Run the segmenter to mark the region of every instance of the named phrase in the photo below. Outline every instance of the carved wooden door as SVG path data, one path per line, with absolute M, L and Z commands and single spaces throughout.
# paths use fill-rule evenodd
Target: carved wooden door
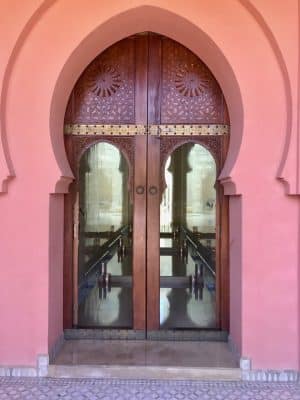
M 206 66 L 190 50 L 167 38 L 149 32 L 125 39 L 111 47 L 93 61 L 82 74 L 71 95 L 65 118 L 66 148 L 75 177 L 70 194 L 66 198 L 65 227 L 65 280 L 64 301 L 65 327 L 87 327 L 130 328 L 137 332 L 148 332 L 148 337 L 154 337 L 156 332 L 178 329 L 182 331 L 204 328 L 228 329 L 227 219 L 228 205 L 216 178 L 222 167 L 226 153 L 229 133 L 227 110 L 220 87 Z M 118 302 L 113 321 L 111 306 L 113 301 Z M 100 303 L 93 292 L 96 286 Z

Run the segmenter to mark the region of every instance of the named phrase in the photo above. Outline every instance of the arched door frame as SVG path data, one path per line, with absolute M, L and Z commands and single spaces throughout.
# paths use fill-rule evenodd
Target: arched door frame
M 69 93 L 61 89 L 69 86 L 69 91 L 74 85 L 76 80 L 85 67 L 96 55 L 115 42 L 137 31 L 145 31 L 150 30 L 166 35 L 180 42 L 204 60 L 217 78 L 223 90 L 229 109 L 231 128 L 231 139 L 229 149 L 224 167 L 220 176 L 226 195 L 234 195 L 239 193 L 231 172 L 237 158 L 242 138 L 243 126 L 243 103 L 239 83 L 234 71 L 218 45 L 203 31 L 199 27 L 171 12 L 153 7 L 149 7 L 150 13 L 147 13 L 149 6 L 142 6 L 137 9 L 133 9 L 117 16 L 100 26 L 81 42 L 68 59 L 57 80 L 53 93 L 51 108 L 50 129 L 54 151 L 56 155 L 56 159 L 61 171 L 61 177 L 56 184 L 56 192 L 67 192 L 71 175 L 68 164 L 60 151 L 54 150 L 63 147 L 62 142 L 63 137 L 56 134 L 61 128 L 58 122 L 63 120 Z M 233 324 L 231 334 L 236 347 L 240 349 L 242 331 L 240 313 L 235 312 L 231 317 Z M 235 289 L 236 285 L 234 283 L 234 304 L 241 303 L 241 291 Z M 240 269 L 241 263 L 241 251 L 235 257 L 235 263 Z M 239 197 L 235 197 L 234 207 L 240 210 L 240 204 Z M 240 224 L 237 229 L 240 241 L 242 232 Z M 148 15 L 147 22 L 140 18 L 141 15 Z M 157 24 L 161 19 L 165 20 L 163 24 Z M 191 40 L 197 36 L 197 41 Z M 235 219 L 235 228 L 238 222 Z M 120 32 L 120 26 L 124 29 Z M 136 25 L 137 21 L 142 24 Z

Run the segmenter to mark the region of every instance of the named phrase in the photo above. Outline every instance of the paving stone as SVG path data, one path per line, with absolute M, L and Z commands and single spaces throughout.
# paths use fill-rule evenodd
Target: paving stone
M 124 380 L 102 379 L 64 379 L 42 378 L 26 378 L 0 377 L 0 400 L 8 399 L 13 400 L 31 400 L 35 399 L 44 400 L 87 400 L 199 400 L 300 400 L 300 383 L 277 383 L 243 382 L 168 381 L 150 380 Z

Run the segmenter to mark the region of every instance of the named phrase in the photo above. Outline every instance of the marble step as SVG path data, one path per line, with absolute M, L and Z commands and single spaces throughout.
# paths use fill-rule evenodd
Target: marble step
M 109 365 L 60 365 L 54 364 L 49 366 L 48 372 L 48 376 L 54 378 L 87 378 L 134 379 L 175 380 L 197 380 L 230 381 L 237 381 L 241 380 L 241 370 L 238 368 L 215 368 L 193 367 L 143 366 Z

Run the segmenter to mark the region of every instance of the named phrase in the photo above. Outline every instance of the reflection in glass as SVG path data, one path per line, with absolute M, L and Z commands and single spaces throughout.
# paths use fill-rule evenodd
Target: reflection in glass
M 176 149 L 167 160 L 165 167 L 165 179 L 166 187 L 162 197 L 160 209 L 160 272 L 161 278 L 160 301 L 160 320 L 161 328 L 169 329 L 210 328 L 216 327 L 215 295 L 215 248 L 216 212 L 216 193 L 215 189 L 216 173 L 216 164 L 210 152 L 204 147 L 198 144 L 188 143 Z
M 129 173 L 127 161 L 119 150 L 109 143 L 101 142 L 92 146 L 85 152 L 80 161 L 79 172 L 79 242 L 78 265 L 78 325 L 84 327 L 132 327 L 132 275 L 131 226 L 132 214 L 128 186 Z
M 173 187 L 173 176 L 170 170 L 169 171 L 171 160 L 171 156 L 167 160 L 165 167 L 165 176 L 166 188 L 163 193 L 162 200 L 160 207 L 160 232 L 172 232 L 171 222 L 172 224 L 172 209 Z

